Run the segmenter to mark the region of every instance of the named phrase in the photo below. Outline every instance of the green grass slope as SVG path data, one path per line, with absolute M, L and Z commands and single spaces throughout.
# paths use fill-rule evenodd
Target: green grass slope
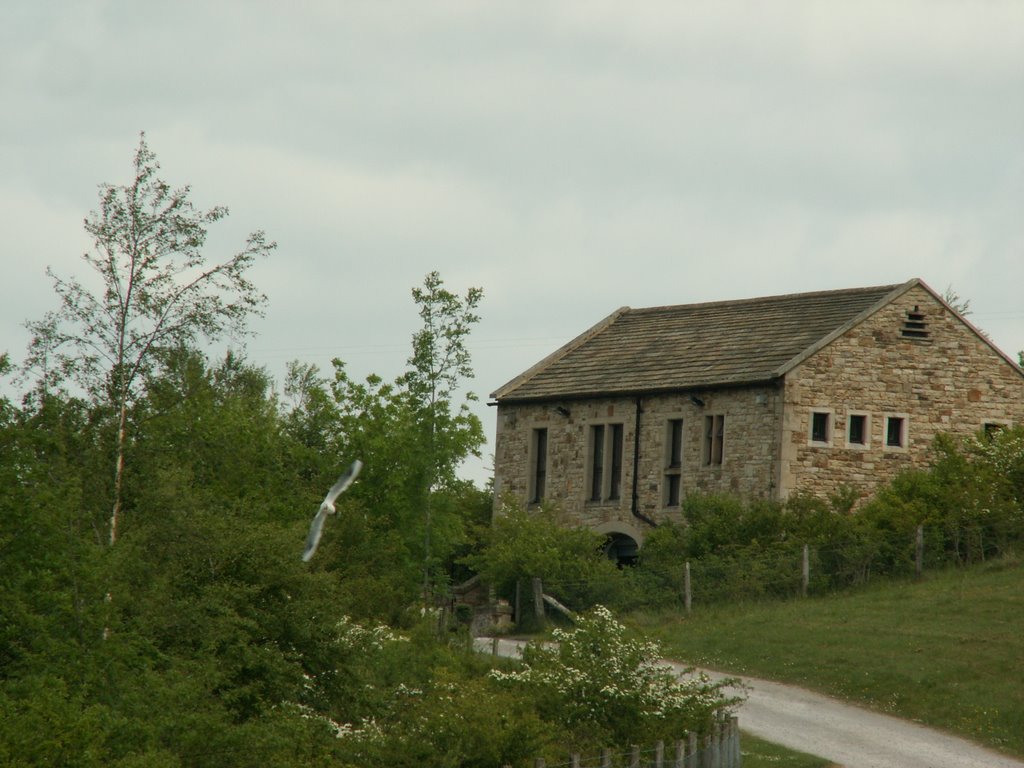
M 699 608 L 688 618 L 674 614 L 634 615 L 633 622 L 663 642 L 667 656 L 697 665 L 796 684 L 946 730 L 1015 755 L 1024 755 L 1024 565 L 1013 558 L 972 568 L 932 574 L 920 582 L 880 584 L 852 593 L 788 602 Z

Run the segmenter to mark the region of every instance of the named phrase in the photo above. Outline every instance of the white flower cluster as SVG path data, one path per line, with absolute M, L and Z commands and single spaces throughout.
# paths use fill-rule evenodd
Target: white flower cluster
M 975 439 L 973 445 L 976 456 L 998 476 L 1006 477 L 1015 475 L 1019 477 L 1024 471 L 1024 434 L 1018 429 L 1011 432 L 1002 432 L 991 438 Z M 1013 499 L 1019 504 L 1024 500 L 1020 499 Z
M 387 643 L 402 642 L 408 642 L 408 638 L 393 631 L 385 625 L 378 625 L 371 627 L 365 627 L 353 621 L 347 616 L 343 616 L 336 624 L 337 634 L 335 642 L 346 649 L 367 650 L 382 650 Z
M 975 441 L 976 448 L 986 462 L 998 472 L 1005 473 L 1024 466 L 1024 434 L 1014 436 L 1000 436 L 993 440 L 988 439 Z
M 524 650 L 522 668 L 510 671 L 495 670 L 490 674 L 499 681 L 530 686 L 558 697 L 569 722 L 603 718 L 624 712 L 636 717 L 662 719 L 713 706 L 722 699 L 718 689 L 704 677 L 679 679 L 673 669 L 661 659 L 661 647 L 655 642 L 627 639 L 624 625 L 616 621 L 608 608 L 599 605 L 590 614 L 579 617 L 574 629 L 553 631 L 555 643 L 532 643 Z
M 368 741 L 381 741 L 385 738 L 383 730 L 375 720 L 371 718 L 358 725 L 338 722 L 304 704 L 293 702 L 286 702 L 287 705 L 297 710 L 302 718 L 316 721 L 326 724 L 338 739 L 347 738 L 355 738 Z

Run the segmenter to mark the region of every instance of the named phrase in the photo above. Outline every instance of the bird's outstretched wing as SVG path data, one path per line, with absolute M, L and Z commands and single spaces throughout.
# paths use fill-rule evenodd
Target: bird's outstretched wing
M 327 494 L 324 500 L 324 504 L 333 505 L 338 496 L 346 490 L 356 478 L 361 470 L 363 464 L 361 460 L 356 459 L 341 477 L 336 481 Z
M 324 523 L 328 514 L 327 508 L 322 506 L 314 518 L 311 524 L 302 558 L 303 562 L 308 562 L 314 555 L 318 546 L 322 533 Z
M 338 496 L 346 490 L 357 477 L 363 465 L 357 458 L 335 483 L 327 494 L 311 524 L 302 558 L 303 562 L 308 562 L 315 553 L 322 535 L 323 527 L 327 516 L 335 511 L 334 503 Z

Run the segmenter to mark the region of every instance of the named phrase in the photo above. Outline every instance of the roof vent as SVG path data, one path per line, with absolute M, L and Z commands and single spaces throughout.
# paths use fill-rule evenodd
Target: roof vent
M 915 305 L 913 310 L 907 311 L 905 320 L 901 330 L 902 337 L 911 339 L 920 340 L 927 339 L 929 335 L 924 313 L 920 311 L 919 306 Z

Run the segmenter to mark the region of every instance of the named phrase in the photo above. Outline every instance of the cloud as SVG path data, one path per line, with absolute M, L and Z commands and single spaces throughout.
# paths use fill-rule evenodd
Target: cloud
M 252 273 L 271 301 L 249 353 L 279 371 L 293 357 L 325 365 L 337 354 L 349 361 L 353 375 L 400 372 L 418 319 L 408 291 L 430 270 L 439 269 L 451 290 L 483 286 L 482 322 L 473 337 L 478 391 L 484 395 L 621 305 L 644 306 L 897 282 L 919 275 L 941 292 L 948 284 L 971 301 L 977 323 L 1011 354 L 1024 347 L 1024 320 L 1017 288 L 1024 279 L 1024 100 L 1023 4 L 918 0 L 861 3 L 647 2 L 629 7 L 606 0 L 490 5 L 452 0 L 421 5 L 389 2 L 207 3 L 138 4 L 122 0 L 93 0 L 75 4 L 17 4 L 0 31 L 0 91 L 6 118 L 0 126 L 0 222 L 13 265 L 5 270 L 2 349 L 21 349 L 20 322 L 51 302 L 45 263 L 73 272 L 85 247 L 80 221 L 95 205 L 98 182 L 125 183 L 140 129 L 145 130 L 171 184 L 190 183 L 198 206 L 227 204 L 232 215 L 210 235 L 212 254 L 235 250 L 249 231 L 263 228 L 280 249 Z

